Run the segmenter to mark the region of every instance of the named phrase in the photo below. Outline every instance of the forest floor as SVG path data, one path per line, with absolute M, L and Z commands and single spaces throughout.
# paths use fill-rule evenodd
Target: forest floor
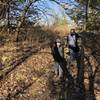
M 53 60 L 50 49 L 49 47 L 42 43 L 36 44 L 35 42 L 33 46 L 31 43 L 29 43 L 23 42 L 16 47 L 16 45 L 11 43 L 0 47 L 0 69 L 0 100 L 65 100 L 63 99 L 59 99 L 61 95 L 62 89 L 61 91 L 62 85 L 62 84 L 55 76 L 53 66 Z M 95 84 L 95 91 L 96 99 L 99 100 L 100 100 L 100 75 L 99 71 L 98 71 Z M 75 65 L 72 72 L 76 74 L 76 70 Z M 86 87 L 88 87 L 88 80 L 85 80 Z M 91 100 L 87 95 L 88 99 L 86 100 Z

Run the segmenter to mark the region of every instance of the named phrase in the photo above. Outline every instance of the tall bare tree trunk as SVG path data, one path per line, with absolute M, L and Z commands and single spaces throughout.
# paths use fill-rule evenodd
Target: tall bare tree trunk
M 85 92 L 84 79 L 84 49 L 82 41 L 84 40 L 81 40 L 81 45 L 80 54 L 81 54 L 79 58 L 78 59 L 77 64 L 80 64 L 76 67 L 78 67 L 77 80 L 76 79 L 77 83 L 77 87 L 79 88 L 79 93 L 83 94 L 82 95 L 82 99 L 85 100 Z
M 25 20 L 26 13 L 27 13 L 29 9 L 33 2 L 31 0 L 28 5 L 24 8 L 24 10 L 21 15 L 18 22 L 16 30 L 15 37 L 16 41 L 18 41 L 18 37 L 20 30 L 20 29 L 22 25 Z
M 86 8 L 85 12 L 86 10 L 85 15 L 85 20 L 84 29 L 87 30 L 88 18 L 89 8 L 90 0 L 86 0 Z
M 7 18 L 8 22 L 8 33 L 9 35 L 10 27 L 10 1 L 8 0 L 8 10 L 7 8 L 8 16 L 8 20 Z

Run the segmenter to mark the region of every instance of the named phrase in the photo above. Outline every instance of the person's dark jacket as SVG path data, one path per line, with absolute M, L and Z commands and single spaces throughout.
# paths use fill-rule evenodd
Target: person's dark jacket
M 58 62 L 63 62 L 64 60 L 64 59 L 60 54 L 58 50 L 58 48 L 55 42 L 55 47 L 54 45 L 51 49 L 54 60 Z

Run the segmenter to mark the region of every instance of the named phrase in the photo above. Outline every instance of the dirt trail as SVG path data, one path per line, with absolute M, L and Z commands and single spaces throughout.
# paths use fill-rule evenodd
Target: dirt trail
M 20 65 L 14 70 L 4 79 L 0 82 L 0 100 L 7 100 L 5 99 L 10 100 L 11 98 L 11 100 L 15 99 L 13 100 L 46 100 L 46 98 L 49 98 L 48 95 L 49 94 L 48 87 L 49 74 L 52 72 L 52 68 L 51 66 L 52 62 L 52 58 L 50 54 L 50 48 L 48 51 L 48 48 L 44 48 L 46 49 L 43 49 L 36 54 L 31 56 L 32 57 L 30 57 L 24 62 Z
M 70 91 L 67 83 L 65 87 L 65 83 L 63 83 L 56 78 L 54 76 L 53 61 L 53 59 L 51 53 L 50 48 L 47 47 L 47 48 L 42 49 L 36 53 L 32 54 L 30 57 L 26 58 L 26 60 L 19 65 L 6 76 L 1 80 L 0 85 L 0 100 L 60 100 L 64 99 L 63 95 L 65 94 L 63 93 L 69 94 L 66 92 Z
M 70 93 L 69 92 L 73 93 L 73 97 L 72 96 L 71 100 L 82 100 L 78 98 L 81 97 L 81 93 L 77 98 L 76 93 L 74 93 L 70 85 L 66 82 L 66 84 L 57 80 L 58 79 L 54 77 L 53 62 L 53 57 L 52 59 L 50 48 L 46 47 L 41 48 L 36 49 L 37 52 L 29 53 L 36 47 L 32 46 L 34 47 L 29 47 L 23 50 L 23 49 L 24 48 L 20 49 L 22 54 L 20 56 L 20 51 L 16 52 L 18 53 L 17 55 L 15 50 L 15 53 L 8 53 L 11 58 L 10 60 L 13 60 L 13 58 L 19 55 L 19 57 L 17 58 L 23 57 L 21 58 L 26 57 L 24 62 L 22 59 L 22 61 L 15 69 L 10 71 L 10 73 L 3 77 L 3 78 L 0 82 L 0 100 L 65 100 L 66 96 L 69 97 L 70 97 Z M 95 92 L 97 100 L 99 100 L 100 98 L 99 93 L 100 95 L 99 84 L 100 86 L 99 77 L 99 72 L 97 72 L 97 75 L 95 85 Z M 88 86 L 88 80 L 86 80 L 88 77 L 87 73 L 85 73 L 85 81 L 86 89 Z M 72 68 L 72 73 L 76 73 L 76 69 L 74 68 Z M 6 53 L 8 51 L 5 51 L 5 53 L 4 57 L 7 56 Z M 21 56 L 23 55 L 27 55 L 30 54 L 28 57 L 24 56 Z M 90 100 L 87 94 L 88 99 L 86 100 Z M 2 71 L 3 70 L 0 70 L 0 74 Z M 7 66 L 3 66 L 6 68 L 7 68 Z M 85 69 L 86 70 L 87 70 L 86 66 Z M 76 98 L 73 98 L 74 96 Z M 2 58 L 5 59 L 7 58 Z M 39 49 L 39 51 L 37 50 Z

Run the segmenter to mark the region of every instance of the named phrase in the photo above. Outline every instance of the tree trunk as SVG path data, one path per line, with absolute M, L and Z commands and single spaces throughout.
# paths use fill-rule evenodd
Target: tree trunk
M 26 14 L 33 2 L 34 1 L 30 1 L 28 5 L 24 8 L 24 10 L 21 15 L 19 19 L 19 21 L 17 25 L 15 36 L 16 41 L 18 41 L 18 37 L 20 30 L 20 29 L 22 25 L 25 20 L 25 18 Z
M 16 41 L 18 41 L 18 37 L 20 30 L 21 26 L 23 23 L 25 18 L 25 14 L 23 13 L 20 19 L 20 20 L 17 25 L 15 36 Z
M 77 62 L 78 65 L 79 63 L 78 68 L 77 77 L 76 84 L 79 89 L 79 93 L 83 94 L 82 95 L 83 100 L 85 100 L 85 92 L 84 79 L 84 49 L 82 45 L 81 44 L 81 48 L 80 53 L 81 55 Z
M 85 20 L 84 29 L 87 30 L 88 26 L 87 28 L 88 22 L 88 18 L 89 8 L 90 0 L 86 0 L 86 8 L 85 12 L 86 10 L 85 15 Z
M 94 90 L 94 77 L 93 76 L 89 76 L 89 89 L 90 95 L 92 100 L 96 100 Z
M 8 20 L 7 18 L 8 22 L 8 33 L 9 35 L 10 27 L 10 15 L 9 17 L 10 13 L 10 1 L 8 0 L 8 10 L 7 8 L 8 12 L 7 10 L 8 14 Z

